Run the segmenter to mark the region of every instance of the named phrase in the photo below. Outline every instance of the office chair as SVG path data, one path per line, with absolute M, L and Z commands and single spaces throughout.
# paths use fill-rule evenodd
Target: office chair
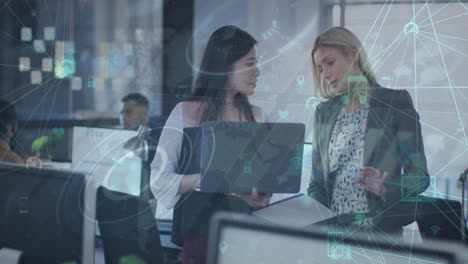
M 417 222 L 421 235 L 422 239 L 439 239 L 457 241 L 461 240 L 460 214 L 461 210 L 461 206 L 460 202 L 445 199 L 435 198 L 434 202 L 422 202 L 418 204 L 418 213 Z M 464 225 L 466 231 L 466 222 Z
M 104 251 L 105 261 L 107 264 L 116 263 L 122 263 L 126 261 L 138 260 L 144 263 L 164 263 L 165 261 L 158 230 L 154 216 L 147 201 L 135 196 L 109 190 L 101 186 L 97 192 L 96 215 L 98 222 Z

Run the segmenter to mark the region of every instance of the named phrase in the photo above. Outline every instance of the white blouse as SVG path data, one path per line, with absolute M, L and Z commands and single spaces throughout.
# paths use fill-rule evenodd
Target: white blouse
M 151 190 L 158 202 L 158 203 L 169 209 L 174 207 L 181 195 L 177 193 L 179 188 L 180 181 L 184 175 L 178 174 L 176 172 L 181 151 L 183 135 L 183 129 L 187 127 L 198 127 L 197 116 L 197 112 L 199 103 L 195 102 L 181 102 L 173 109 L 164 126 L 158 144 L 155 157 L 151 165 L 151 171 L 150 184 Z M 260 108 L 254 106 L 253 109 L 255 120 L 257 122 L 265 122 L 266 118 L 263 112 Z M 226 120 L 229 121 L 240 121 L 238 120 Z

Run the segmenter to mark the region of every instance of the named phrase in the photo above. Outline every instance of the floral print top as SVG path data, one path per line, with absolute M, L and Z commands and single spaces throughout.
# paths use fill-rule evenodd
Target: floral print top
M 333 190 L 331 209 L 338 214 L 349 213 L 363 213 L 368 212 L 368 204 L 365 187 L 355 182 L 363 166 L 363 156 L 364 138 L 369 108 L 365 106 L 357 110 L 349 112 L 344 106 L 338 116 L 335 126 L 333 129 L 328 150 L 330 159 L 330 171 L 337 171 L 336 178 Z

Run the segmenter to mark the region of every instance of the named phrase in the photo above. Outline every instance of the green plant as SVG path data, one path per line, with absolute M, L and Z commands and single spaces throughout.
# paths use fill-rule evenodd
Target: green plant
M 64 129 L 62 128 L 53 128 L 52 131 L 52 135 L 48 136 L 42 136 L 37 138 L 33 141 L 31 147 L 31 151 L 36 154 L 34 155 L 40 157 L 42 152 L 45 154 L 48 159 L 51 159 L 53 151 L 55 150 L 57 142 L 62 139 L 63 139 L 64 135 Z

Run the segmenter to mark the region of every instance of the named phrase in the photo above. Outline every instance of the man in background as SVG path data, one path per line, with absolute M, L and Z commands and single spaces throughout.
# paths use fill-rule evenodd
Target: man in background
M 148 126 L 149 116 L 149 102 L 147 98 L 143 95 L 139 93 L 130 93 L 123 97 L 121 101 L 123 102 L 123 107 L 120 113 L 122 118 L 121 120 L 124 128 L 126 129 L 137 130 L 141 125 Z
M 155 154 L 156 142 L 151 138 L 150 133 L 151 131 L 149 127 L 149 100 L 143 95 L 139 93 L 130 93 L 122 98 L 123 106 L 120 112 L 121 116 L 121 123 L 125 129 L 133 130 L 137 130 L 140 136 L 130 141 L 127 147 L 131 149 L 137 149 L 141 151 L 144 147 L 146 154 L 141 153 L 143 158 L 149 165 L 153 159 Z M 145 142 L 141 142 L 142 138 Z
M 138 154 L 144 161 L 143 165 L 145 169 L 142 175 L 141 179 L 145 184 L 149 184 L 149 180 L 151 168 L 151 163 L 155 156 L 157 144 L 157 140 L 159 139 L 160 129 L 151 129 L 149 123 L 149 100 L 143 95 L 139 93 L 131 93 L 124 96 L 121 100 L 123 106 L 120 112 L 121 122 L 124 129 L 134 130 L 138 130 L 138 136 L 128 141 L 126 148 L 136 150 Z M 146 197 L 151 200 L 152 206 L 155 213 L 156 211 L 156 201 L 148 187 L 141 195 L 142 197 Z
M 14 106 L 6 101 L 0 100 L 0 161 L 5 162 L 23 164 L 24 161 L 18 154 L 11 150 L 11 146 L 14 144 L 16 133 L 17 135 L 18 129 L 16 111 Z

